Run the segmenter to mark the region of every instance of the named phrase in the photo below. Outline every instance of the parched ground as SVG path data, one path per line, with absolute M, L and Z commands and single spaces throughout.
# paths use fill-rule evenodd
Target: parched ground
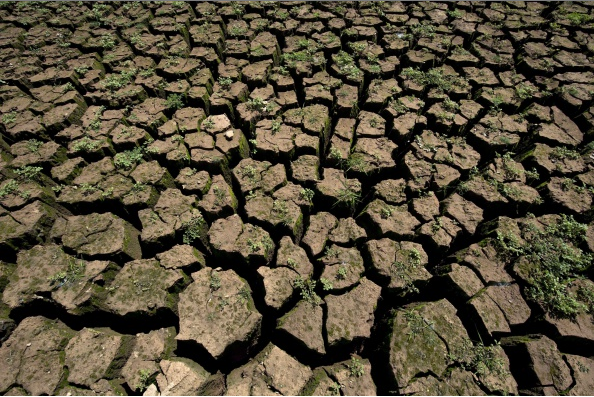
M 13 395 L 417 395 L 460 394 L 591 395 L 594 391 L 594 5 L 587 2 L 454 2 L 442 3 L 358 2 L 1 2 L 0 19 L 0 394 Z

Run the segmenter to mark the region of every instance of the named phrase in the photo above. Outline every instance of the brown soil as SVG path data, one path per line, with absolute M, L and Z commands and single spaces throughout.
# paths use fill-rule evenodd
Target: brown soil
M 594 5 L 587 2 L 220 2 L 69 2 L 0 3 L 0 369 L 0 395 L 563 395 L 593 395 L 594 347 L 594 95 Z

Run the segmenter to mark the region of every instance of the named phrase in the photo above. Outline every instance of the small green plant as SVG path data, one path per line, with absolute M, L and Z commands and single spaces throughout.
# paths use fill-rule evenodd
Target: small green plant
M 403 114 L 409 111 L 408 107 L 406 107 L 403 103 L 399 97 L 398 99 L 394 99 L 390 100 L 389 105 L 396 113 L 398 115 Z
M 233 25 L 228 31 L 230 37 L 240 36 L 244 35 L 247 31 L 245 28 L 238 25 Z
M 180 109 L 184 107 L 184 105 L 183 96 L 178 94 L 169 94 L 166 100 L 166 104 L 167 108 L 172 109 Z
M 278 69 L 278 73 L 284 76 L 288 76 L 290 73 L 290 71 L 284 66 L 279 66 Z
M 247 244 L 249 248 L 251 253 L 259 252 L 262 250 L 263 254 L 264 253 L 268 252 L 275 247 L 271 239 L 267 236 L 266 236 L 261 239 L 263 240 L 258 241 L 251 239 L 251 238 L 247 240 Z
M 278 199 L 273 202 L 272 212 L 276 217 L 280 219 L 281 223 L 286 226 L 292 226 L 293 220 L 290 215 L 289 212 L 286 201 Z
M 144 152 L 142 147 L 136 147 L 134 149 L 122 152 L 116 154 L 114 158 L 114 164 L 117 168 L 124 169 L 129 169 L 142 161 L 144 156 Z
M 27 141 L 26 146 L 29 151 L 33 153 L 37 153 L 41 147 L 44 143 L 43 142 L 36 139 L 31 139 Z
M 281 127 L 282 123 L 279 119 L 272 121 L 272 125 L 271 130 L 273 134 L 275 134 L 279 132 Z
M 591 15 L 582 13 L 573 12 L 571 13 L 566 15 L 566 17 L 570 22 L 573 26 L 578 26 L 582 25 L 591 21 L 593 17 Z
M 479 376 L 494 375 L 502 379 L 510 375 L 505 366 L 505 362 L 497 352 L 500 348 L 498 344 L 490 346 L 484 346 L 482 341 L 474 345 L 470 339 L 465 338 L 460 346 L 455 349 L 449 354 L 449 358 L 453 361 L 457 362 L 466 370 L 470 371 Z
M 564 94 L 566 93 L 573 96 L 577 96 L 579 94 L 579 90 L 574 86 L 570 85 L 571 86 L 565 86 L 561 87 L 559 91 Z
M 95 113 L 92 120 L 90 122 L 88 128 L 95 131 L 99 131 L 102 125 L 101 120 L 102 115 L 105 108 L 104 106 L 100 106 L 96 112 Z
M 248 141 L 252 147 L 252 151 L 251 149 L 252 155 L 258 153 L 258 140 L 256 139 L 248 139 Z
M 562 190 L 567 191 L 571 190 L 575 190 L 576 186 L 574 180 L 570 178 L 564 178 L 561 184 Z
M 67 286 L 71 285 L 79 280 L 83 277 L 85 272 L 86 266 L 85 262 L 81 260 L 77 262 L 73 257 L 69 262 L 68 267 L 65 271 L 58 272 L 52 276 L 48 277 L 49 284 L 54 286 L 54 288 L 58 288 L 62 286 Z
M 338 270 L 336 276 L 337 279 L 340 280 L 345 280 L 347 275 L 347 270 L 346 266 L 342 265 L 341 265 Z
M 88 137 L 84 137 L 75 143 L 73 147 L 73 151 L 76 152 L 92 152 L 96 151 L 99 147 L 99 143 L 96 141 L 92 140 Z
M 381 73 L 382 69 L 381 70 L 381 66 L 379 63 L 379 58 L 375 55 L 370 54 L 366 57 L 369 64 L 370 64 L 369 69 L 370 72 L 377 75 Z
M 113 195 L 114 189 L 114 187 L 109 187 L 109 188 L 103 191 L 101 195 L 102 198 L 106 198 Z
M 515 86 L 515 89 L 517 97 L 522 100 L 528 99 L 534 96 L 538 91 L 538 89 L 530 85 L 528 85 L 524 83 L 519 83 L 519 84 Z
M 287 260 L 287 264 L 290 268 L 295 269 L 297 268 L 298 264 L 296 260 L 292 258 L 288 258 Z
M 322 285 L 322 289 L 325 291 L 331 290 L 333 287 L 333 285 L 331 281 L 325 278 L 320 278 L 320 281 Z
M 197 216 L 186 222 L 182 226 L 183 230 L 184 230 L 182 239 L 184 244 L 188 244 L 188 245 L 192 244 L 195 240 L 203 236 L 203 230 L 206 223 L 202 216 Z
M 82 191 L 83 195 L 87 196 L 92 194 L 98 191 L 100 189 L 99 188 L 91 184 L 87 183 L 82 183 L 76 188 L 79 189 Z
M 443 68 L 434 68 L 424 72 L 416 68 L 409 67 L 402 70 L 402 74 L 403 76 L 421 86 L 435 87 L 442 92 L 448 92 L 457 87 L 463 87 L 467 81 L 463 78 L 452 74 L 446 74 Z
M 107 34 L 100 37 L 100 43 L 103 48 L 107 50 L 113 49 L 115 45 L 115 40 L 112 34 Z
M 3 124 L 8 125 L 14 124 L 16 121 L 17 112 L 13 111 L 12 112 L 4 114 L 2 117 L 2 120 Z
M 282 56 L 282 61 L 290 68 L 294 68 L 297 66 L 297 62 L 313 62 L 313 55 L 310 51 L 302 50 L 301 51 L 297 51 L 289 53 L 284 53 Z
M 556 22 L 551 22 L 549 25 L 550 28 L 555 31 L 559 31 L 563 29 L 562 28 L 560 24 Z
M 154 68 L 147 68 L 149 69 L 144 69 L 138 72 L 138 75 L 142 77 L 149 77 L 154 75 L 155 73 L 155 72 Z
M 141 48 L 144 47 L 144 42 L 143 42 L 141 34 L 138 32 L 137 32 L 130 37 L 130 43 L 133 45 L 137 45 Z
M 74 91 L 75 89 L 74 85 L 70 82 L 68 82 L 62 86 L 62 92 L 66 93 L 64 92 Z
M 247 105 L 248 109 L 259 112 L 264 112 L 268 109 L 267 108 L 268 101 L 266 101 L 260 98 L 252 98 L 247 101 Z
M 321 304 L 322 300 L 315 292 L 316 282 L 315 280 L 308 279 L 304 279 L 300 276 L 294 280 L 293 284 L 294 288 L 299 289 L 300 293 L 302 299 L 311 304 L 315 306 Z
M 56 185 L 51 187 L 52 191 L 54 191 L 56 193 L 60 193 L 63 189 L 65 185 L 59 184 L 60 185 Z
M 412 36 L 417 38 L 421 38 L 425 37 L 429 38 L 433 38 L 435 35 L 436 28 L 432 25 L 425 21 L 420 24 L 411 25 L 410 30 Z
M 27 190 L 23 191 L 20 191 L 18 194 L 22 199 L 27 200 L 31 197 L 31 192 Z
M 220 276 L 219 276 L 217 271 L 212 271 L 210 277 L 209 285 L 211 290 L 212 291 L 216 291 L 220 289 L 222 285 L 221 282 Z
M 339 190 L 336 199 L 335 206 L 340 204 L 344 205 L 350 209 L 354 211 L 361 198 L 361 194 L 351 188 L 345 186 L 344 188 Z
M 361 76 L 361 72 L 359 68 L 355 64 L 353 58 L 347 53 L 343 51 L 339 51 L 339 53 L 334 56 L 334 60 L 340 71 L 342 73 L 352 78 L 358 78 Z
M 221 206 L 225 205 L 226 199 L 226 195 L 224 190 L 217 186 L 213 187 L 213 192 L 215 196 L 215 204 Z
M 459 55 L 471 55 L 471 53 L 467 50 L 460 46 L 457 46 L 452 49 L 452 54 Z
M 0 189 L 0 199 L 1 199 L 17 191 L 19 187 L 19 185 L 17 181 L 13 179 L 9 179 L 8 182 L 3 185 Z
M 181 143 L 185 142 L 184 141 L 184 137 L 181 135 L 174 135 L 171 139 L 172 142 Z
M 118 74 L 111 74 L 104 79 L 101 83 L 102 87 L 111 91 L 119 90 L 131 82 L 133 77 L 138 73 L 137 69 L 133 68 L 127 70 L 123 70 Z
M 386 206 L 386 207 L 381 208 L 380 213 L 381 218 L 384 219 L 388 219 L 392 214 L 392 210 L 391 208 Z
M 330 394 L 334 396 L 340 396 L 340 391 L 342 387 L 339 383 L 335 382 L 333 382 L 333 383 L 329 388 Z
M 136 182 L 132 187 L 132 188 L 129 194 L 132 194 L 144 191 L 147 187 L 148 186 L 144 184 L 139 182 Z
M 459 111 L 460 107 L 460 105 L 449 98 L 446 98 L 442 104 L 442 106 L 446 111 L 455 113 L 455 112 Z
M 524 170 L 524 175 L 525 173 L 526 178 L 533 180 L 539 180 L 540 178 L 540 176 L 536 168 L 532 168 L 531 170 Z
M 417 249 L 410 249 L 406 254 L 404 260 L 397 260 L 392 263 L 390 270 L 394 277 L 398 278 L 404 283 L 403 287 L 403 295 L 409 293 L 417 293 L 419 292 L 418 288 L 414 285 L 414 273 L 421 263 L 421 256 Z
M 233 82 L 234 81 L 230 78 L 228 77 L 219 77 L 217 81 L 221 87 L 221 88 L 225 89 L 229 89 L 229 88 Z
M 407 338 L 409 341 L 414 339 L 419 336 L 422 336 L 425 342 L 429 344 L 433 344 L 437 343 L 438 339 L 434 330 L 433 329 L 434 324 L 432 322 L 428 321 L 421 316 L 415 309 L 404 310 L 404 316 L 408 326 L 409 330 L 407 334 Z
M 438 112 L 440 113 L 436 114 L 437 119 L 444 122 L 451 122 L 455 119 L 455 115 L 451 113 L 445 112 Z
M 257 174 L 257 172 L 256 168 L 250 165 L 246 165 L 242 167 L 240 171 L 242 179 L 243 178 L 247 178 L 251 180 L 254 180 Z
M 205 129 L 210 129 L 214 127 L 215 125 L 214 121 L 209 117 L 202 122 L 202 127 Z
M 550 155 L 550 159 L 561 160 L 568 159 L 572 160 L 576 160 L 580 158 L 580 156 L 579 152 L 567 148 L 562 146 L 558 146 L 556 147 L 555 147 Z
M 308 188 L 303 188 L 300 190 L 299 197 L 302 199 L 308 202 L 310 206 L 313 205 L 313 198 L 315 194 L 314 191 Z
M 360 153 L 350 153 L 346 160 L 341 161 L 341 168 L 347 173 L 352 170 L 359 172 L 368 173 L 370 168 L 368 160 Z
M 354 356 L 351 356 L 351 363 L 347 365 L 347 366 L 349 370 L 349 376 L 357 378 L 361 377 L 365 374 L 364 369 L 364 368 L 360 360 Z
M 249 240 L 248 238 L 247 244 L 250 250 L 250 252 L 256 252 L 260 251 L 261 246 L 259 242 L 250 238 Z
M 498 253 L 504 260 L 513 261 L 521 257 L 531 264 L 528 269 L 528 285 L 525 291 L 528 299 L 541 305 L 546 312 L 557 318 L 573 318 L 587 310 L 586 306 L 570 288 L 572 281 L 587 269 L 594 260 L 594 255 L 582 251 L 580 244 L 586 238 L 587 225 L 575 221 L 573 217 L 561 214 L 557 222 L 542 228 L 530 220 L 523 224 L 524 233 L 523 240 L 511 233 L 498 232 L 495 242 Z
M 152 372 L 148 369 L 140 369 L 138 375 L 138 382 L 136 385 L 136 390 L 142 393 L 143 392 L 147 389 L 149 385 L 150 377 L 152 376 Z
M 339 161 L 339 162 L 343 160 L 343 157 L 340 151 L 335 147 L 331 147 L 328 157 L 335 160 Z
M 513 179 L 521 177 L 524 173 L 523 169 L 519 167 L 517 162 L 511 157 L 513 153 L 507 152 L 502 157 L 502 163 L 505 174 L 507 178 Z
M 89 70 L 90 69 L 86 66 L 80 66 L 75 68 L 74 67 L 74 71 L 78 74 L 82 76 L 84 76 Z
M 106 4 L 100 4 L 97 3 L 93 4 L 92 10 L 88 12 L 87 16 L 90 17 L 94 18 L 97 22 L 101 22 L 101 21 L 106 13 L 109 12 L 110 8 L 111 7 Z
M 239 17 L 245 13 L 245 6 L 234 1 L 230 3 L 234 14 Z
M 16 169 L 14 170 L 15 174 L 21 179 L 30 181 L 34 180 L 38 180 L 40 175 L 44 168 L 40 167 L 27 166 L 23 166 Z
M 347 44 L 349 45 L 349 47 L 357 54 L 359 54 L 364 51 L 367 47 L 367 43 L 363 42 L 351 42 Z
M 244 286 L 240 290 L 237 294 L 238 298 L 238 301 L 241 303 L 245 303 L 249 302 L 251 297 L 251 293 L 250 289 Z
M 456 9 L 452 10 L 448 10 L 447 13 L 449 17 L 454 18 L 461 18 L 463 15 L 462 11 L 458 10 L 459 9 Z
M 580 301 L 584 303 L 586 307 L 586 311 L 590 314 L 594 314 L 594 286 L 592 283 L 588 283 L 588 284 L 580 286 L 577 291 L 577 297 Z
M 327 258 L 334 258 L 338 257 L 339 253 L 339 251 L 335 248 L 334 247 L 326 246 L 324 253 L 324 257 Z
M 280 9 L 276 11 L 275 12 L 275 17 L 281 20 L 285 20 L 289 17 L 289 13 L 284 10 Z
M 271 238 L 267 235 L 262 238 L 261 243 L 266 253 L 274 250 L 274 243 Z
M 432 225 L 431 230 L 432 228 L 432 233 L 437 233 L 443 227 L 442 218 L 440 217 L 436 217 L 434 222 Z

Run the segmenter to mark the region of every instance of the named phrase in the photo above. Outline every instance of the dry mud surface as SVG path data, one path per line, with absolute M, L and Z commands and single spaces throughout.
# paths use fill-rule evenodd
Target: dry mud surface
M 594 218 L 594 4 L 585 2 L 433 3 L 353 2 L 125 2 L 1 2 L 0 15 L 0 394 L 273 395 L 594 394 Z

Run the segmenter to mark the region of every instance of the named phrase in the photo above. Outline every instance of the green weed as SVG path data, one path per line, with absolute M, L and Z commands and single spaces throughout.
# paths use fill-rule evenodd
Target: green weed
M 166 100 L 166 105 L 168 109 L 180 109 L 184 107 L 184 103 L 183 96 L 178 94 L 169 94 Z
M 64 285 L 68 286 L 78 281 L 84 276 L 86 265 L 84 261 L 78 261 L 71 259 L 68 265 L 68 269 L 57 273 L 52 276 L 48 277 L 48 280 L 52 286 L 54 284 L 56 289 Z
M 302 299 L 311 304 L 315 306 L 321 304 L 322 302 L 321 298 L 315 293 L 316 281 L 309 279 L 305 280 L 300 276 L 294 280 L 293 284 L 294 288 L 299 289 L 300 293 Z
M 12 112 L 4 114 L 2 117 L 2 120 L 3 124 L 7 125 L 7 126 L 15 123 L 17 114 L 15 111 L 12 111 Z
M 192 244 L 195 240 L 202 237 L 203 233 L 203 229 L 206 223 L 203 217 L 199 216 L 193 218 L 189 221 L 186 222 L 182 225 L 183 231 L 184 229 L 182 239 L 184 244 L 188 244 L 188 245 Z
M 117 168 L 124 169 L 129 169 L 142 161 L 144 156 L 144 152 L 142 147 L 136 147 L 134 149 L 118 153 L 114 157 L 114 164 Z
M 538 303 L 552 316 L 560 318 L 574 318 L 580 313 L 587 311 L 587 307 L 570 288 L 574 279 L 582 274 L 594 262 L 594 255 L 583 252 L 580 246 L 586 235 L 587 225 L 575 221 L 573 217 L 562 214 L 559 220 L 555 223 L 542 228 L 538 227 L 532 220 L 523 225 L 524 231 L 523 241 L 518 237 L 510 233 L 504 234 L 497 232 L 496 246 L 501 257 L 512 262 L 522 257 L 530 264 L 528 268 L 528 285 L 525 291 L 528 299 Z
M 365 374 L 364 369 L 364 368 L 360 360 L 353 356 L 351 356 L 351 363 L 347 365 L 347 366 L 349 370 L 349 376 L 357 378 L 361 377 Z
M 15 174 L 21 179 L 30 181 L 37 180 L 38 180 L 43 169 L 42 167 L 24 166 L 14 170 Z
M 505 366 L 505 362 L 497 352 L 499 345 L 485 346 L 480 342 L 475 345 L 470 339 L 465 338 L 462 344 L 449 353 L 449 358 L 454 361 L 459 363 L 463 369 L 470 371 L 479 376 L 495 375 L 501 379 L 503 379 L 510 375 Z
M 19 185 L 17 181 L 11 178 L 8 182 L 3 185 L 0 189 L 0 199 L 1 199 L 17 191 L 19 187 Z

